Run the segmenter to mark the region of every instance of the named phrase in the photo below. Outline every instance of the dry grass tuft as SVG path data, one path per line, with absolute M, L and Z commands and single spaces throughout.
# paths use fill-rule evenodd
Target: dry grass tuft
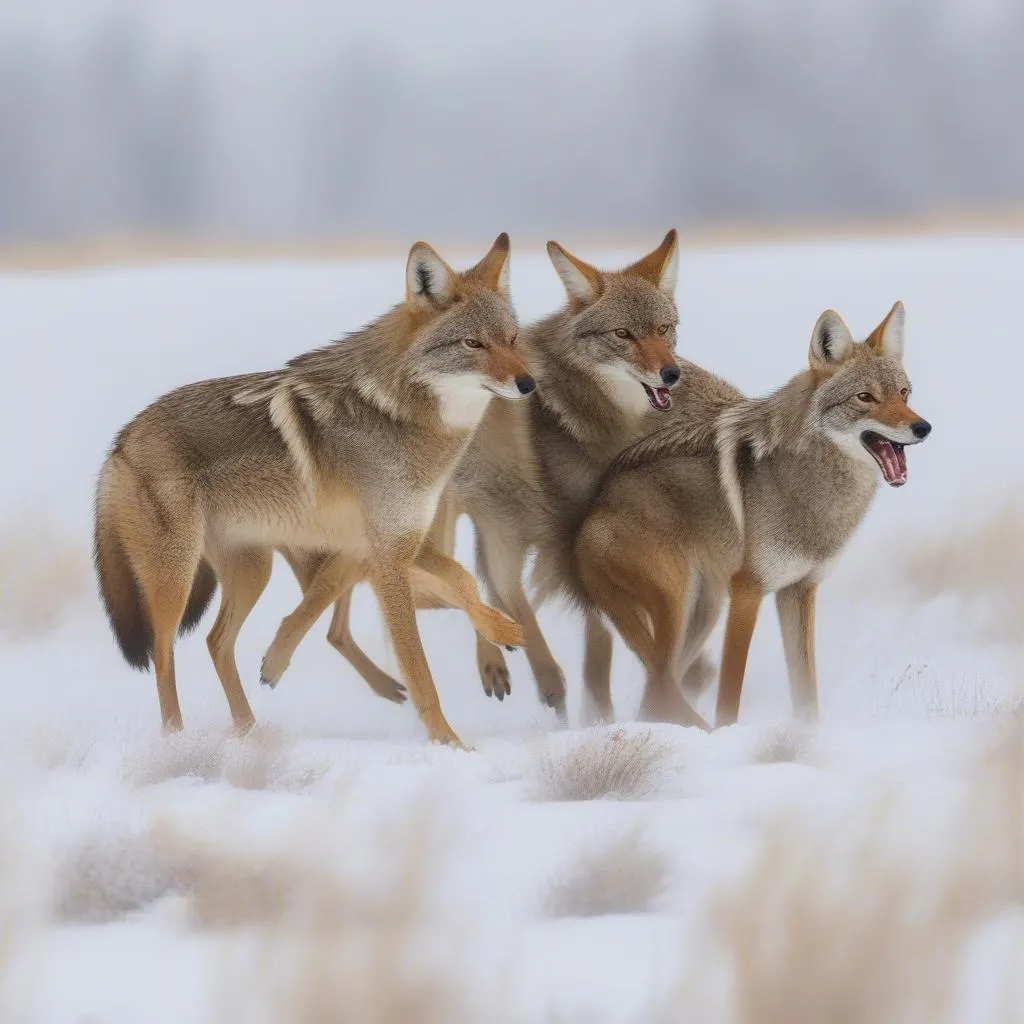
M 327 846 L 312 833 L 301 835 L 301 845 L 255 862 L 224 855 L 224 851 L 185 839 L 190 867 L 188 883 L 191 919 L 198 927 L 236 930 L 239 952 L 225 978 L 218 1020 L 248 1019 L 287 1020 L 296 1024 L 332 1024 L 348 1020 L 379 1024 L 469 1024 L 473 1021 L 510 1019 L 501 1011 L 495 1011 L 493 998 L 481 1003 L 472 990 L 471 973 L 465 972 L 466 935 L 446 929 L 431 911 L 430 898 L 438 858 L 450 840 L 436 831 L 437 815 L 424 805 L 380 839 L 381 863 L 375 866 L 375 885 L 371 888 L 340 876 L 335 867 L 314 852 Z M 165 837 L 165 848 L 173 850 L 180 838 Z
M 919 598 L 925 600 L 944 595 L 955 595 L 965 605 L 967 628 L 982 640 L 1024 642 L 1024 530 L 1024 510 L 1014 501 L 985 516 L 976 518 L 940 537 L 918 543 L 905 557 L 905 578 L 912 592 Z
M 96 922 L 131 912 L 170 894 L 182 900 L 185 925 L 219 936 L 223 954 L 214 1020 L 285 1020 L 299 1024 L 332 1024 L 348 1020 L 380 1024 L 457 1024 L 506 1018 L 477 1001 L 471 985 L 479 979 L 464 976 L 466 936 L 446 927 L 431 906 L 437 865 L 451 839 L 438 830 L 443 817 L 430 801 L 421 800 L 373 837 L 371 876 L 351 875 L 339 854 L 338 816 L 313 810 L 290 820 L 283 844 L 281 832 L 246 834 L 246 819 L 232 813 L 246 805 L 229 801 L 209 820 L 166 818 L 137 829 L 98 828 L 70 853 L 59 873 L 59 910 L 63 917 Z
M 296 765 L 291 762 L 292 746 L 284 733 L 270 726 L 257 725 L 241 739 L 232 739 L 225 744 L 221 775 L 224 781 L 237 788 L 250 790 L 300 792 L 307 790 L 328 772 L 331 766 L 325 757 L 310 764 Z
M 558 918 L 648 913 L 666 889 L 670 874 L 669 863 L 663 855 L 645 842 L 641 831 L 637 829 L 620 836 L 595 851 L 584 852 L 567 870 L 565 877 L 552 886 L 546 899 L 545 908 L 550 916 Z
M 764 764 L 793 763 L 800 762 L 806 755 L 809 744 L 809 736 L 806 729 L 797 723 L 793 723 L 764 730 L 755 742 L 751 757 L 755 763 Z
M 15 640 L 30 640 L 46 634 L 59 626 L 70 607 L 85 596 L 89 562 L 84 551 L 61 536 L 58 530 L 44 519 L 32 521 L 26 518 L 6 521 L 0 528 L 0 636 Z
M 122 773 L 126 780 L 141 785 L 153 785 L 179 778 L 196 778 L 212 782 L 221 778 L 226 737 L 212 732 L 195 731 L 179 733 L 162 737 L 143 751 L 126 759 Z
M 175 890 L 177 880 L 161 863 L 151 832 L 143 828 L 133 829 L 101 821 L 77 843 L 64 852 L 57 863 L 53 879 L 53 910 L 58 919 L 91 923 L 108 922 L 140 910 Z
M 994 731 L 994 740 L 973 768 L 967 795 L 937 831 L 908 832 L 907 809 L 883 802 L 825 834 L 804 821 L 779 821 L 769 833 L 753 872 L 716 907 L 715 924 L 731 970 L 725 989 L 739 1024 L 865 1024 L 946 1020 L 955 1002 L 966 947 L 978 930 L 1024 898 L 1024 718 Z M 1012 967 L 1006 971 L 1005 991 L 991 993 L 1010 1012 L 1014 999 Z
M 620 728 L 609 731 L 603 728 L 588 731 L 573 741 L 567 750 L 554 753 L 548 745 L 535 764 L 535 799 L 549 801 L 581 801 L 603 799 L 637 800 L 654 796 L 669 771 L 671 746 L 651 732 L 628 731 Z
M 241 1020 L 287 1021 L 291 1024 L 342 1024 L 349 1021 L 364 1024 L 474 1024 L 482 1020 L 500 1022 L 511 1018 L 489 1000 L 476 998 L 446 955 L 429 947 L 438 935 L 419 934 L 413 927 L 405 930 L 382 931 L 360 936 L 351 933 L 303 934 L 264 933 L 237 959 L 221 998 L 222 1012 L 215 1018 L 226 1023 Z
M 308 789 L 330 769 L 330 762 L 323 758 L 307 765 L 293 764 L 290 756 L 294 748 L 284 733 L 271 727 L 257 726 L 243 737 L 211 732 L 182 733 L 163 738 L 126 758 L 121 774 L 127 781 L 142 785 L 152 785 L 180 778 L 196 778 L 208 781 L 223 781 L 239 789 L 300 792 Z

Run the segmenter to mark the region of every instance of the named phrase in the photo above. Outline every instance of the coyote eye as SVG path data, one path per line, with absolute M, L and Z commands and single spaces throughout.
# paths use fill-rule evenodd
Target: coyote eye
M 671 325 L 667 324 L 661 324 L 657 329 L 657 333 L 663 336 L 667 334 L 671 329 Z
M 483 347 L 482 343 L 476 339 L 472 338 L 463 338 L 463 344 L 470 349 L 479 349 Z
M 865 403 L 872 403 L 876 401 L 873 395 L 868 392 L 862 392 L 857 395 L 857 399 Z
M 900 394 L 904 401 L 907 401 L 909 397 L 909 392 L 910 394 L 909 388 L 904 388 L 900 390 Z
M 510 347 L 514 347 L 516 343 L 518 337 L 517 333 L 513 333 L 508 342 Z
M 614 330 L 615 336 L 621 339 L 631 339 L 631 334 L 628 330 L 621 328 Z

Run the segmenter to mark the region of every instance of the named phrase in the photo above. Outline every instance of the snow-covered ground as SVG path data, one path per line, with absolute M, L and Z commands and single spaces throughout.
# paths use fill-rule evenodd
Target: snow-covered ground
M 935 239 L 828 243 L 686 252 L 680 272 L 681 352 L 758 394 L 800 369 L 817 313 L 832 305 L 862 337 L 900 297 L 908 311 L 907 361 L 918 409 L 936 428 L 926 444 L 909 452 L 909 485 L 882 494 L 820 595 L 818 637 L 824 723 L 813 733 L 791 725 L 778 631 L 769 603 L 755 637 L 739 726 L 712 735 L 630 724 L 640 695 L 640 668 L 618 644 L 613 689 L 621 727 L 562 731 L 537 701 L 523 654 L 510 655 L 514 693 L 502 704 L 486 699 L 476 676 L 472 628 L 457 612 L 421 613 L 420 625 L 447 716 L 475 753 L 427 747 L 413 710 L 378 700 L 324 641 L 326 620 L 308 637 L 276 692 L 257 686 L 259 657 L 299 592 L 283 563 L 239 639 L 239 662 L 260 728 L 238 741 L 200 634 L 178 644 L 178 675 L 186 734 L 160 738 L 154 682 L 121 662 L 95 595 L 89 559 L 93 479 L 115 431 L 152 398 L 190 380 L 267 368 L 369 320 L 402 294 L 402 260 L 357 264 L 203 265 L 0 276 L 3 368 L 0 536 L 0 1021 L 235 1021 L 852 1021 L 1024 1020 L 1024 720 L 1021 709 L 1024 624 L 1024 519 L 1020 449 L 1024 355 L 1018 322 L 1024 239 Z M 561 302 L 560 284 L 543 254 L 513 252 L 513 290 L 524 323 Z M 579 725 L 580 629 L 571 615 L 551 607 L 540 618 L 570 681 L 570 716 Z M 372 599 L 363 587 L 354 605 L 355 633 L 375 658 L 394 670 Z M 612 267 L 636 253 L 582 253 Z M 471 565 L 471 534 L 462 523 L 459 555 Z

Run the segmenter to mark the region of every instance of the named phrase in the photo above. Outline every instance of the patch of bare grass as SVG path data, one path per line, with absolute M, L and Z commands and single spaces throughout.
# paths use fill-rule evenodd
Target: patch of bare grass
M 593 850 L 582 851 L 577 860 L 567 867 L 564 876 L 553 885 L 547 895 L 544 908 L 551 917 L 588 917 L 618 914 L 637 914 L 650 912 L 667 887 L 671 868 L 665 856 L 648 844 L 640 830 L 632 830 Z
M 601 728 L 588 731 L 571 741 L 566 749 L 554 751 L 549 743 L 538 758 L 534 774 L 534 794 L 537 799 L 549 801 L 582 801 L 602 799 L 637 800 L 654 796 L 670 771 L 671 746 L 651 732 Z

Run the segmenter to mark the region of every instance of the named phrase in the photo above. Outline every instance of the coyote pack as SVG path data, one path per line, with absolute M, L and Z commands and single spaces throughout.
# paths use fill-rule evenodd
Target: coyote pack
M 502 234 L 479 263 L 460 274 L 422 241 L 407 256 L 404 300 L 362 330 L 272 371 L 192 384 L 158 399 L 121 430 L 101 470 L 96 497 L 95 558 L 102 596 L 117 640 L 129 664 L 144 669 L 154 662 L 163 728 L 182 727 L 174 673 L 174 637 L 197 626 L 219 583 L 222 603 L 207 643 L 237 728 L 254 722 L 235 662 L 235 638 L 269 580 L 273 551 L 282 553 L 300 583 L 303 599 L 282 622 L 262 662 L 262 681 L 276 686 L 304 634 L 333 603 L 329 639 L 381 697 L 400 702 L 409 695 L 432 741 L 459 743 L 443 713 L 419 638 L 417 608 L 457 607 L 465 611 L 476 629 L 478 670 L 485 693 L 503 699 L 511 687 L 502 648 L 524 646 L 542 700 L 565 718 L 566 681 L 541 632 L 533 604 L 556 591 L 571 598 L 584 615 L 584 680 L 591 716 L 611 721 L 611 623 L 648 673 L 641 717 L 709 728 L 690 703 L 711 673 L 701 651 L 729 600 L 715 724 L 736 721 L 750 640 L 762 598 L 775 593 L 795 710 L 816 717 L 818 701 L 814 651 L 814 593 L 867 510 L 880 478 L 895 488 L 907 481 L 906 447 L 924 440 L 931 428 L 907 405 L 911 387 L 903 365 L 904 309 L 898 302 L 865 341 L 857 343 L 837 313 L 822 313 L 812 332 L 808 367 L 768 398 L 753 399 L 676 354 L 678 237 L 673 229 L 655 250 L 619 271 L 600 270 L 550 241 L 547 252 L 567 294 L 562 309 L 520 331 L 509 294 L 509 240 Z M 371 583 L 396 652 L 401 681 L 386 674 L 355 644 L 348 623 L 352 589 L 363 580 Z M 477 582 L 453 557 L 456 519 L 465 513 L 475 529 Z M 523 579 L 529 554 L 536 553 L 533 601 Z

